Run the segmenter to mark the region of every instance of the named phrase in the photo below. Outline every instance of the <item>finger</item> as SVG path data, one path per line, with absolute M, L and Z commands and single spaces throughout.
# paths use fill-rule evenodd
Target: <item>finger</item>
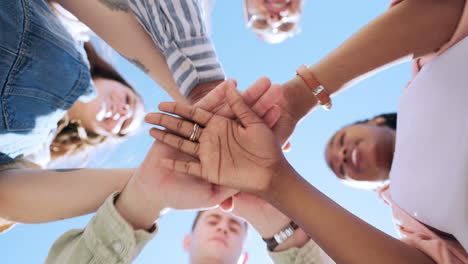
M 177 172 L 188 174 L 193 176 L 202 177 L 201 172 L 201 164 L 197 162 L 189 161 L 184 161 L 167 158 L 163 158 L 159 161 L 161 167 Z
M 245 90 L 242 96 L 246 104 L 250 106 L 254 105 L 271 86 L 271 84 L 270 80 L 266 77 L 261 77 L 255 82 Z
M 252 109 L 258 116 L 263 117 L 268 110 L 280 100 L 283 96 L 283 89 L 281 85 L 275 84 L 274 84 L 265 92 L 253 106 Z
M 283 151 L 285 152 L 289 152 L 291 150 L 291 146 L 292 146 L 290 142 L 288 141 L 282 148 Z
M 240 121 L 245 128 L 253 124 L 257 124 L 259 123 L 263 124 L 263 122 L 245 103 L 242 98 L 240 94 L 235 88 L 231 86 L 226 90 L 227 100 L 229 105 L 234 113 Z
M 231 81 L 233 80 L 226 80 L 217 86 L 205 96 L 201 99 L 194 106 L 199 107 L 209 112 L 213 112 L 214 109 L 218 107 L 225 98 L 226 87 L 227 88 L 228 87 L 227 82 Z
M 150 135 L 159 141 L 168 145 L 180 151 L 190 155 L 196 158 L 198 158 L 199 152 L 199 148 L 200 144 L 191 141 L 162 130 L 156 128 L 152 128 L 150 131 Z
M 176 102 L 164 102 L 159 104 L 159 110 L 165 112 L 177 115 L 182 117 L 193 121 L 201 125 L 206 126 L 209 121 L 213 116 L 213 114 L 202 109 L 185 104 Z
M 151 115 L 151 118 L 149 123 L 163 127 L 173 132 L 177 133 L 177 134 L 186 138 L 189 138 L 193 132 L 195 127 L 193 122 L 189 121 L 162 113 L 155 113 Z
M 220 207 L 223 211 L 228 212 L 232 212 L 232 211 L 234 207 L 234 201 L 233 197 L 230 197 L 228 198 L 222 202 L 221 201 Z
M 277 123 L 280 118 L 281 114 L 281 109 L 278 105 L 274 105 L 265 115 L 263 118 L 264 121 L 266 125 L 270 128 L 271 128 Z

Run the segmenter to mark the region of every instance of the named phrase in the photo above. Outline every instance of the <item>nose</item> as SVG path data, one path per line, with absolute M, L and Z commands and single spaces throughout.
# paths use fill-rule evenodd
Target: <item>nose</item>
M 345 165 L 348 161 L 347 154 L 348 150 L 347 146 L 343 146 L 342 148 L 341 146 L 340 152 L 339 150 L 338 157 L 339 161 L 342 161 Z
M 281 18 L 282 17 L 278 14 L 272 14 L 274 13 L 270 14 L 270 19 L 274 22 L 276 22 L 280 20 Z
M 122 117 L 127 118 L 131 116 L 132 114 L 132 112 L 129 104 L 125 103 L 123 104 L 122 104 L 118 107 L 117 112 L 121 118 Z
M 225 225 L 221 224 L 218 224 L 216 231 L 219 233 L 221 233 L 225 235 L 229 234 L 228 233 L 228 229 Z

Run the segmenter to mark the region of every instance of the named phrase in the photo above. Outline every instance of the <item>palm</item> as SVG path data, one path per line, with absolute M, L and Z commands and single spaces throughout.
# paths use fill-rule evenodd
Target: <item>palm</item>
M 282 156 L 279 150 L 279 144 L 272 132 L 263 122 L 254 124 L 244 129 L 240 123 L 214 115 L 205 128 L 202 135 L 199 140 L 200 144 L 200 149 L 199 158 L 203 169 L 202 176 L 212 182 L 223 185 L 242 190 L 251 190 L 257 188 L 263 189 L 268 186 L 270 179 L 271 172 Z
M 146 184 L 152 187 L 156 194 L 163 203 L 168 206 L 175 209 L 188 209 L 210 207 L 218 204 L 225 199 L 236 193 L 236 191 L 212 184 L 201 179 L 189 176 L 185 174 L 166 169 L 160 166 L 158 161 L 162 158 L 171 158 L 189 161 L 195 160 L 191 156 L 182 153 L 171 147 L 159 142 L 155 142 L 150 149 L 146 158 L 140 167 L 146 173 L 142 174 Z
M 153 128 L 151 133 L 158 140 L 199 159 L 199 161 L 189 161 L 176 158 L 161 159 L 161 166 L 177 171 L 201 177 L 213 183 L 223 185 L 243 191 L 261 192 L 267 189 L 276 169 L 282 165 L 284 160 L 279 143 L 273 133 L 263 121 L 247 106 L 238 92 L 233 88 L 228 90 L 227 100 L 230 107 L 239 121 L 234 121 L 203 110 L 178 103 L 163 103 L 159 105 L 160 110 L 191 120 L 203 126 L 200 130 L 198 144 L 183 138 L 192 138 L 196 126 L 190 121 L 176 118 L 167 114 L 155 113 L 152 117 L 152 123 L 167 128 L 170 132 Z

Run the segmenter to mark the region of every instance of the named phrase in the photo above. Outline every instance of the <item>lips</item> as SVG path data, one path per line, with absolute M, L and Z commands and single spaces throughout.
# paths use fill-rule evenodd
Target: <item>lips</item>
M 265 5 L 268 10 L 273 13 L 279 13 L 288 9 L 289 7 L 290 0 L 268 0 L 270 1 L 266 1 Z
M 210 241 L 214 241 L 218 242 L 222 244 L 227 248 L 228 246 L 226 240 L 221 237 L 214 237 L 210 239 Z
M 351 150 L 348 158 L 349 162 L 350 161 L 349 163 L 354 171 L 358 170 L 360 167 L 361 153 L 356 144 Z

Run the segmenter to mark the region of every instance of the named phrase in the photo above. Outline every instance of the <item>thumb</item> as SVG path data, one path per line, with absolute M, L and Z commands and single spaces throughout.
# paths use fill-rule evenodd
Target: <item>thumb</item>
M 210 112 L 217 107 L 224 101 L 226 89 L 230 80 L 226 80 L 217 86 L 195 104 L 196 107 L 199 107 L 206 111 Z
M 262 119 L 255 114 L 252 109 L 249 108 L 243 100 L 241 94 L 238 92 L 233 84 L 230 84 L 226 92 L 226 96 L 228 103 L 231 108 L 233 112 L 240 121 L 245 128 L 253 124 L 263 123 Z
M 282 150 L 285 152 L 289 152 L 291 149 L 291 144 L 289 140 L 284 146 L 283 144 Z
M 230 212 L 232 211 L 234 206 L 234 202 L 233 197 L 229 197 L 220 204 L 220 207 L 223 211 Z

